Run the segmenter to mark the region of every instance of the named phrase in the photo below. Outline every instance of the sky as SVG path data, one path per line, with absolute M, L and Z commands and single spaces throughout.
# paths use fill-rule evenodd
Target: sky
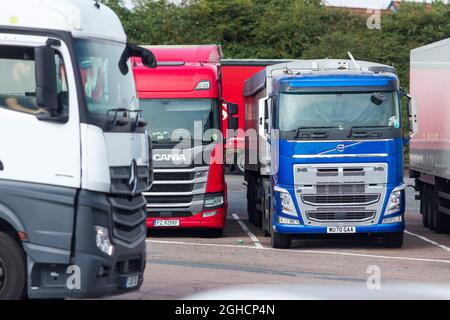
M 387 6 L 390 2 L 390 0 L 326 0 L 328 4 L 338 6 L 352 7 L 365 8 L 386 8 Z M 132 7 L 132 0 L 124 0 L 124 1 L 128 7 Z M 409 0 L 407 1 L 424 2 L 430 2 L 433 0 Z M 173 0 L 173 2 L 176 2 L 180 0 L 178 0 Z

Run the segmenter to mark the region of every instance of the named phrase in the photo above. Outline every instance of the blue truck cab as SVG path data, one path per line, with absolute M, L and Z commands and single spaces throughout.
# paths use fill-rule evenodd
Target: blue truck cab
M 368 62 L 349 60 L 304 60 L 270 67 L 247 81 L 244 93 L 246 100 L 246 128 L 257 130 L 256 140 L 257 160 L 251 163 L 251 138 L 247 139 L 248 160 L 246 164 L 246 179 L 248 187 L 249 215 L 251 222 L 262 227 L 267 235 L 271 235 L 273 248 L 290 248 L 293 238 L 305 235 L 325 235 L 362 234 L 381 237 L 383 244 L 388 247 L 401 247 L 403 242 L 405 201 L 405 185 L 403 179 L 403 151 L 408 139 L 404 137 L 401 102 L 402 94 L 395 68 Z

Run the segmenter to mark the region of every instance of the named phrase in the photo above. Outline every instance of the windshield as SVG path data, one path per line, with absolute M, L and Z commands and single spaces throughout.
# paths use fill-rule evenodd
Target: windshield
M 119 68 L 119 61 L 127 45 L 120 43 L 109 41 L 85 39 L 75 39 L 75 48 L 77 59 L 80 69 L 81 77 L 88 110 L 90 113 L 106 115 L 109 110 L 120 108 L 136 110 L 139 108 L 131 65 L 128 60 L 128 73 L 122 74 Z
M 198 136 L 194 134 L 194 128 L 197 127 L 202 135 L 209 129 L 220 129 L 218 101 L 209 99 L 142 99 L 140 103 L 143 110 L 143 118 L 148 124 L 147 129 L 154 143 L 163 143 L 176 142 L 180 130 L 187 130 L 192 138 Z M 212 138 L 205 135 L 202 140 L 210 142 Z
M 279 119 L 279 129 L 283 132 L 295 132 L 304 129 L 322 129 L 349 130 L 354 127 L 367 128 L 391 128 L 396 129 L 400 128 L 400 114 L 398 98 L 395 92 L 366 92 L 362 93 L 325 93 L 303 94 L 282 94 L 280 98 Z

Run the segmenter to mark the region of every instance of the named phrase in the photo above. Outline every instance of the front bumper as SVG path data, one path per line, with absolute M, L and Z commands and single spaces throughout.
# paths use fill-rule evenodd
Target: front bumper
M 220 229 L 224 228 L 225 223 L 226 219 L 226 210 L 223 208 L 219 208 L 200 212 L 190 217 L 168 218 L 147 218 L 147 229 L 184 229 L 195 228 L 216 229 Z M 179 220 L 179 227 L 154 227 L 155 220 Z M 203 217 L 203 214 L 212 211 L 216 211 L 215 215 L 208 217 Z
M 143 277 L 146 264 L 146 256 L 145 199 L 141 196 L 136 196 L 131 199 L 113 197 L 107 194 L 81 190 L 78 197 L 77 212 L 74 228 L 75 232 L 73 236 L 72 247 L 63 249 L 54 247 L 42 246 L 34 243 L 24 242 L 24 246 L 28 260 L 28 297 L 34 299 L 75 298 L 93 298 L 124 293 L 139 289 L 143 282 Z M 94 226 L 102 226 L 108 229 L 111 242 L 114 246 L 113 253 L 109 255 L 101 251 L 96 244 L 96 232 Z M 132 286 L 127 287 L 126 282 L 129 277 L 133 277 Z
M 291 225 L 275 224 L 274 228 L 277 233 L 287 234 L 291 235 L 314 234 L 327 234 L 327 226 L 313 226 L 295 225 Z M 403 221 L 402 223 L 384 224 L 379 224 L 368 226 L 355 226 L 356 234 L 370 234 L 389 233 L 402 232 L 405 228 Z M 330 226 L 336 226 L 331 224 L 330 224 Z

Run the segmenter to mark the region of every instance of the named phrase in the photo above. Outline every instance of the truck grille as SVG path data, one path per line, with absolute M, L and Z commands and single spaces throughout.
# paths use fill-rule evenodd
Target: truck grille
M 330 184 L 326 185 L 318 185 L 316 186 L 316 190 L 317 194 L 323 195 L 324 194 L 353 194 L 364 193 L 365 191 L 365 185 L 363 184 L 345 184 L 333 185 Z
M 370 219 L 374 217 L 376 212 L 374 211 L 306 211 L 307 215 L 309 219 L 319 221 L 362 221 Z
M 317 205 L 326 204 L 370 204 L 378 201 L 380 196 L 377 194 L 356 194 L 352 195 L 303 195 L 302 200 L 306 203 L 314 205 L 319 204 Z
M 188 214 L 191 215 L 202 211 L 205 191 L 209 171 L 209 167 L 202 166 L 198 167 L 193 166 L 186 168 L 158 168 L 154 169 L 154 174 L 155 180 L 148 192 L 143 193 L 148 203 L 147 205 L 148 217 L 184 217 Z
M 129 197 L 119 196 L 114 197 L 110 197 L 110 201 L 112 208 L 113 236 L 115 239 L 131 245 L 136 245 L 146 237 L 146 224 L 145 222 L 146 214 L 145 210 L 146 206 L 146 199 L 142 196 Z
M 111 183 L 111 193 L 116 194 L 130 194 L 129 182 L 130 176 L 130 166 L 125 166 L 121 167 L 110 167 Z M 139 166 L 137 174 L 137 187 L 135 193 L 138 194 L 143 192 L 147 190 L 150 184 L 152 174 L 151 169 L 147 166 Z

